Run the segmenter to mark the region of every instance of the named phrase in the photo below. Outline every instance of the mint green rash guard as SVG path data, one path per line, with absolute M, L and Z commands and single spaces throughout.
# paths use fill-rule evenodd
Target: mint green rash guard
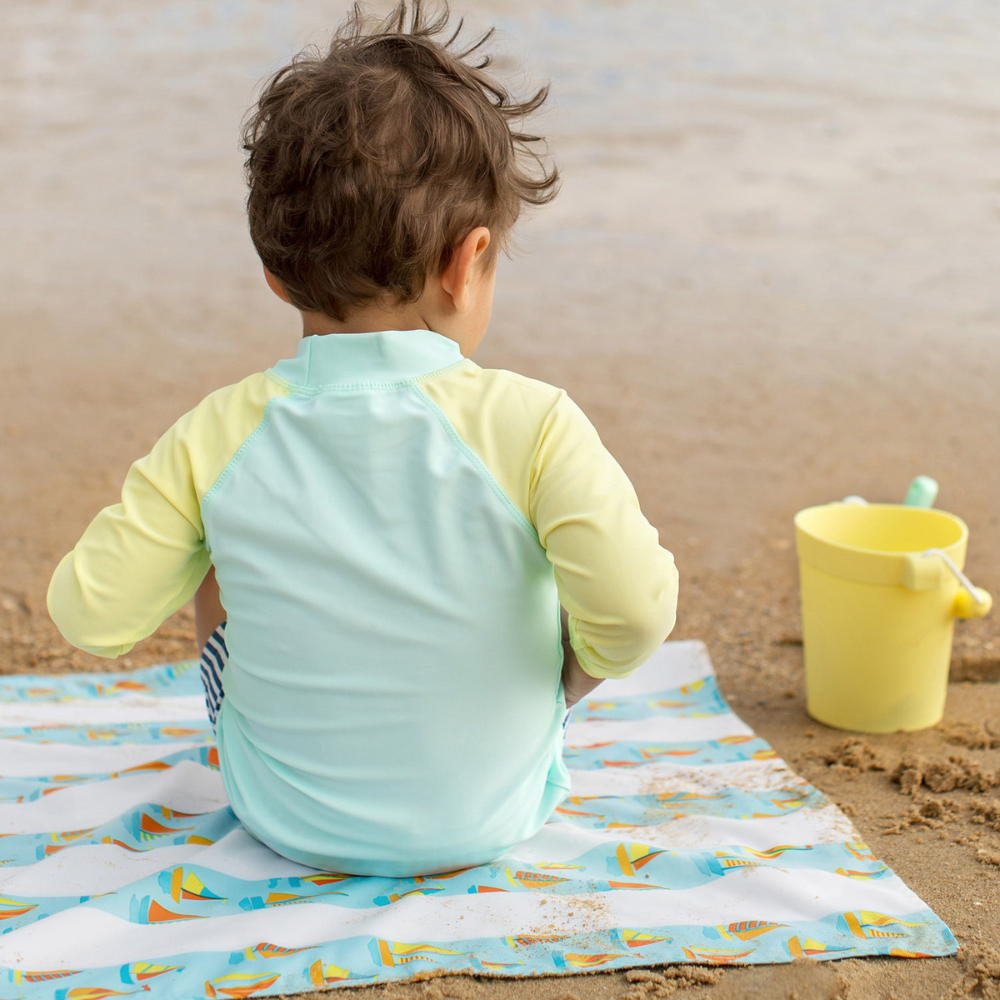
M 253 836 L 290 859 L 324 870 L 400 877 L 457 869 L 492 860 L 537 831 L 570 789 L 561 754 L 562 720 L 560 598 L 571 614 L 571 640 L 584 669 L 596 676 L 625 676 L 652 653 L 673 624 L 677 573 L 639 509 L 630 485 L 583 416 L 560 390 L 505 372 L 487 371 L 462 358 L 455 343 L 428 330 L 304 337 L 295 358 L 210 396 L 176 424 L 128 474 L 121 503 L 102 512 L 56 571 L 49 593 L 49 609 L 67 639 L 102 655 L 119 655 L 189 599 L 212 563 L 227 613 L 225 697 L 217 725 L 221 772 L 233 810 Z

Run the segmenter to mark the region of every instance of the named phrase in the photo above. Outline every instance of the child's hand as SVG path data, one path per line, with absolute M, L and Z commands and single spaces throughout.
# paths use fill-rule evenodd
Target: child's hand
M 568 614 L 564 608 L 561 612 L 562 628 L 562 638 L 564 654 L 564 661 L 562 673 L 562 681 L 567 708 L 570 708 L 591 692 L 601 683 L 603 679 L 593 677 L 583 671 L 578 662 L 574 651 L 569 641 L 568 622 Z

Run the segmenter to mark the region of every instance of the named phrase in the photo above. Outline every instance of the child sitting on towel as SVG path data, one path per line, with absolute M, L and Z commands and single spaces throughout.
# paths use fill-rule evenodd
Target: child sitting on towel
M 47 595 L 51 616 L 69 642 L 100 656 L 121 656 L 195 595 L 207 698 L 216 719 L 221 773 L 233 810 L 252 834 L 281 855 L 318 869 L 406 877 L 486 863 L 537 832 L 569 790 L 560 742 L 566 708 L 605 679 L 630 675 L 663 642 L 674 622 L 677 582 L 673 561 L 640 511 L 633 488 L 586 418 L 561 389 L 502 370 L 481 369 L 470 360 L 490 321 L 496 261 L 524 204 L 544 204 L 556 194 L 556 170 L 547 171 L 516 123 L 544 102 L 545 89 L 520 104 L 484 70 L 488 61 L 456 50 L 446 10 L 429 18 L 416 3 L 374 26 L 355 10 L 324 54 L 302 54 L 271 78 L 246 128 L 249 227 L 271 291 L 301 312 L 304 333 L 294 356 L 210 395 L 177 422 L 127 474 L 120 503 L 101 511 L 56 570 Z

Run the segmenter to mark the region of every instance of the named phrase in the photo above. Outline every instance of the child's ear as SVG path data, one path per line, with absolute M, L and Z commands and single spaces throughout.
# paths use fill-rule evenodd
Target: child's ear
M 266 282 L 268 286 L 274 294 L 287 304 L 291 304 L 289 297 L 283 287 L 274 276 L 265 266 L 263 271 Z
M 463 314 L 469 312 L 475 304 L 470 286 L 479 269 L 484 264 L 483 257 L 492 237 L 487 227 L 476 227 L 454 249 L 448 264 L 440 276 L 441 288 L 451 300 L 456 313 Z

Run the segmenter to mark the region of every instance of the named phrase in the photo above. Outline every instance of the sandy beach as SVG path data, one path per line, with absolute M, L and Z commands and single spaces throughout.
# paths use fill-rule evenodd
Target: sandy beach
M 500 26 L 501 70 L 552 86 L 551 106 L 540 123 L 565 180 L 559 199 L 520 226 L 517 252 L 501 262 L 493 324 L 475 361 L 562 385 L 587 413 L 636 486 L 644 511 L 679 564 L 683 593 L 675 637 L 704 639 L 732 707 L 796 769 L 846 809 L 873 850 L 950 925 L 964 952 L 941 960 L 862 960 L 712 971 L 705 982 L 606 974 L 528 981 L 443 980 L 361 990 L 366 997 L 478 1000 L 643 1000 L 644 996 L 891 999 L 1000 995 L 1000 613 L 957 626 L 946 722 L 924 732 L 860 738 L 816 724 L 806 715 L 792 518 L 797 509 L 849 495 L 898 502 L 917 473 L 941 481 L 939 504 L 970 525 L 969 577 L 1000 597 L 1000 448 L 998 442 L 1000 183 L 1000 12 L 984 0 L 954 5 L 849 2 L 731 4 L 717 2 L 468 0 L 461 8 L 475 27 Z M 186 608 L 117 664 L 70 649 L 47 619 L 43 597 L 52 569 L 99 508 L 114 501 L 128 465 L 207 392 L 295 353 L 299 317 L 267 292 L 244 225 L 239 122 L 259 80 L 309 40 L 321 41 L 347 5 L 256 0 L 7 0 L 0 16 L 0 358 L 6 386 L 0 397 L 0 673 L 122 669 L 195 656 L 193 614 Z

